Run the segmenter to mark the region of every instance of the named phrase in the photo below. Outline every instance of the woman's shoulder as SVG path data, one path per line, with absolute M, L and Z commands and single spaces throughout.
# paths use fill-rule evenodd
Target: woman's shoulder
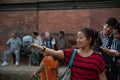
M 103 61 L 104 59 L 101 52 L 95 51 L 94 50 L 92 58 L 95 58 L 96 60 Z
M 69 49 L 71 48 L 67 49 L 63 49 L 64 52 L 67 52 L 72 53 L 74 49 Z
M 94 55 L 102 56 L 102 53 L 98 51 L 94 50 L 93 52 L 93 56 Z
M 73 54 L 74 49 L 68 48 L 70 49 L 64 49 L 63 51 L 65 55 L 67 55 L 71 56 L 72 52 Z

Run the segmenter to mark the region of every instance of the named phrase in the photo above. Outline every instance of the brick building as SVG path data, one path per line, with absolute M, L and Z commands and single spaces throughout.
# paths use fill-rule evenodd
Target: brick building
M 40 34 L 44 34 L 44 32 L 48 30 L 49 31 L 55 36 L 56 36 L 56 32 L 57 34 L 59 30 L 63 30 L 66 34 L 69 39 L 75 39 L 75 35 L 77 31 L 81 28 L 85 27 L 89 27 L 94 28 L 99 31 L 102 29 L 102 25 L 103 25 L 106 19 L 112 16 L 115 17 L 120 21 L 120 1 L 118 0 L 35 0 L 37 1 L 29 0 L 1 0 L 0 3 L 0 45 L 0 54 L 4 54 L 3 53 L 6 49 L 7 48 L 6 43 L 9 37 L 9 33 L 12 31 L 17 31 L 17 32 L 21 37 L 25 35 L 26 34 L 30 34 L 32 31 L 37 30 Z

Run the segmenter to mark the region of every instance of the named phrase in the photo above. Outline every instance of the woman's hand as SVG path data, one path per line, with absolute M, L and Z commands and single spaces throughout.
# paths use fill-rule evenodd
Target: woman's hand
M 41 49 L 41 53 L 42 51 L 44 55 L 49 55 L 61 58 L 62 59 L 64 59 L 64 54 L 63 50 L 60 50 L 56 51 L 52 49 L 48 48 L 47 48 L 44 46 L 43 46 L 36 44 L 31 44 L 31 46 L 29 47 L 38 48 L 40 51 Z
M 31 76 L 33 79 L 34 75 L 35 77 L 36 75 L 35 71 Z
M 30 47 L 35 48 L 41 45 L 35 44 L 31 44 Z

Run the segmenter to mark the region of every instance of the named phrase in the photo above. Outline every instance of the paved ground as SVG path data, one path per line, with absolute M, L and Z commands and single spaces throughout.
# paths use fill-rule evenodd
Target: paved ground
M 12 65 L 6 66 L 2 67 L 4 66 L 1 66 L 1 61 L 0 64 L 0 72 L 8 72 L 15 73 L 24 74 L 22 73 L 26 74 L 24 73 L 31 74 L 38 69 L 39 66 L 34 66 L 24 65 L 26 64 L 17 66 Z M 65 67 L 59 67 L 59 75 L 62 74 L 63 70 L 64 72 Z

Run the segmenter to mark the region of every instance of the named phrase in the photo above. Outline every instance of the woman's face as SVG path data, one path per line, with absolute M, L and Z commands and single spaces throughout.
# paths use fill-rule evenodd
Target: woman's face
M 82 31 L 79 31 L 77 34 L 77 40 L 76 38 L 77 47 L 80 48 L 85 48 L 89 46 L 90 44 L 90 40 L 88 40 Z

